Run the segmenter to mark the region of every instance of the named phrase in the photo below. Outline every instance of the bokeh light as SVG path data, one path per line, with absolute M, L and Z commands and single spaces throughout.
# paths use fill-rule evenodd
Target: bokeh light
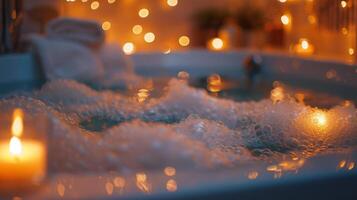
M 155 34 L 151 32 L 149 32 L 145 34 L 144 37 L 145 42 L 150 43 L 154 42 L 155 38 Z
M 210 44 L 208 45 L 210 45 L 210 49 L 213 50 L 219 50 L 223 49 L 224 43 L 222 39 L 218 38 L 214 38 L 210 40 Z
M 190 38 L 187 36 L 181 36 L 179 39 L 179 44 L 182 46 L 188 46 L 190 43 Z
M 132 32 L 137 35 L 141 34 L 143 30 L 143 27 L 140 25 L 134 25 L 132 29 Z
M 290 23 L 290 16 L 287 14 L 285 14 L 280 17 L 282 18 L 280 18 L 283 25 L 289 25 Z
M 144 8 L 143 8 L 139 10 L 138 14 L 141 18 L 145 18 L 149 16 L 150 13 L 148 9 Z
M 94 10 L 98 9 L 100 5 L 98 1 L 93 1 L 91 4 L 91 9 Z
M 167 0 L 167 4 L 171 7 L 173 7 L 177 6 L 178 2 L 178 0 Z
M 347 2 L 344 0 L 342 0 L 340 3 L 342 8 L 348 7 L 347 6 Z
M 110 29 L 111 27 L 111 23 L 108 21 L 106 21 L 102 23 L 102 29 L 106 31 Z
M 354 49 L 353 48 L 349 48 L 348 51 L 349 55 L 354 55 Z
M 307 39 L 301 39 L 301 47 L 304 49 L 308 49 L 309 47 L 309 43 Z
M 131 42 L 126 42 L 123 46 L 122 51 L 123 49 L 123 51 L 126 55 L 130 55 L 134 53 L 135 51 L 135 45 Z

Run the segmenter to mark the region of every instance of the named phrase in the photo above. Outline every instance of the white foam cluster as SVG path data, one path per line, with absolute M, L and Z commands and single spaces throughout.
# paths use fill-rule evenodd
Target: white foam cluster
M 165 166 L 188 167 L 212 167 L 233 166 L 237 163 L 249 160 L 270 159 L 278 159 L 287 155 L 303 157 L 308 157 L 320 152 L 334 151 L 345 148 L 354 148 L 357 144 L 357 112 L 353 105 L 338 106 L 326 111 L 319 110 L 290 100 L 284 100 L 277 103 L 267 99 L 257 102 L 246 102 L 240 103 L 209 96 L 204 90 L 196 89 L 188 86 L 185 81 L 173 79 L 169 83 L 165 94 L 157 99 L 149 99 L 143 102 L 137 101 L 135 95 L 128 97 L 115 92 L 107 91 L 101 92 L 95 91 L 83 84 L 73 81 L 61 80 L 48 83 L 39 91 L 35 92 L 31 97 L 14 97 L 0 101 L 0 112 L 9 112 L 12 108 L 19 107 L 23 108 L 28 115 L 35 117 L 37 113 L 47 113 L 52 122 L 49 140 L 50 168 L 55 171 L 81 171 L 86 170 L 93 171 L 114 170 L 121 171 L 156 168 Z

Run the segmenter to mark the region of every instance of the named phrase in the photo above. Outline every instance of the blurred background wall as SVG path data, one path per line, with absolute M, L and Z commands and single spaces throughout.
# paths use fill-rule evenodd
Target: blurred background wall
M 236 33 L 237 41 L 230 45 L 239 48 L 257 48 L 273 51 L 280 50 L 292 52 L 296 52 L 296 44 L 300 44 L 302 39 L 306 39 L 313 48 L 313 54 L 325 58 L 341 59 L 350 62 L 354 62 L 355 36 L 356 0 L 350 0 L 343 1 L 337 0 L 228 0 L 99 0 L 62 0 L 61 13 L 65 16 L 94 19 L 102 23 L 107 30 L 107 41 L 122 43 L 131 42 L 135 44 L 136 51 L 144 51 L 153 50 L 162 51 L 201 47 L 205 45 L 199 39 L 219 36 L 219 31 L 224 31 L 224 25 L 218 27 L 215 32 L 206 27 L 208 34 L 197 31 L 199 24 L 212 17 L 220 18 L 213 13 L 214 10 L 225 12 L 223 14 L 231 15 L 232 21 L 238 21 L 237 13 L 245 9 L 249 12 L 262 12 L 264 19 L 264 26 L 255 30 L 243 30 L 238 25 Z M 261 20 L 259 16 L 252 14 L 246 16 L 246 23 L 254 24 Z M 190 40 L 190 45 L 183 47 L 179 44 L 179 38 L 184 35 L 188 36 Z M 151 43 L 145 42 L 144 35 L 148 32 L 155 33 L 155 41 Z M 131 29 L 136 25 L 142 25 L 143 31 L 139 34 L 134 34 Z M 149 15 L 145 18 L 141 18 L 138 13 L 143 8 L 148 9 Z M 212 10 L 212 14 L 206 13 L 206 19 L 204 10 Z M 201 13 L 204 16 L 200 19 L 194 18 Z M 231 20 L 225 19 L 222 23 L 227 24 Z M 255 8 L 250 10 L 246 7 Z
M 23 16 L 22 33 L 43 32 L 47 21 L 58 16 L 64 16 L 95 20 L 99 22 L 107 34 L 107 42 L 114 42 L 123 45 L 128 44 L 136 52 L 151 51 L 159 51 L 167 53 L 171 51 L 184 50 L 195 48 L 206 48 L 214 50 L 240 49 L 244 48 L 265 50 L 264 51 L 298 54 L 302 56 L 312 56 L 324 59 L 341 60 L 347 62 L 355 62 L 357 7 L 357 0 L 223 0 L 23 0 L 24 12 Z M 8 0 L 12 1 L 22 1 L 20 0 Z M 134 51 L 127 51 L 132 54 Z

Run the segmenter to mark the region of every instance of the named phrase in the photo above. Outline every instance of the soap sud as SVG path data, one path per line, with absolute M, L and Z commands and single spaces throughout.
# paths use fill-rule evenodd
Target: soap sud
M 357 113 L 354 105 L 338 106 L 324 112 L 329 119 L 328 131 L 321 133 L 313 128 L 307 116 L 312 115 L 317 109 L 296 102 L 290 99 L 277 102 L 266 99 L 256 102 L 236 102 L 229 100 L 212 97 L 203 90 L 189 87 L 185 81 L 172 79 L 168 84 L 165 94 L 158 99 L 151 98 L 144 102 L 137 102 L 135 97 L 125 96 L 117 92 L 109 91 L 96 91 L 81 83 L 69 80 L 58 80 L 47 83 L 42 89 L 27 96 L 16 95 L 0 101 L 0 109 L 2 113 L 8 112 L 17 107 L 21 107 L 27 113 L 26 117 L 35 117 L 39 114 L 47 114 L 51 122 L 51 129 L 49 133 L 49 169 L 54 172 L 62 172 L 109 171 L 107 170 L 124 171 L 161 168 L 167 166 L 174 166 L 178 168 L 206 168 L 231 167 L 247 161 L 281 159 L 287 156 L 295 156 L 306 158 L 321 153 L 334 152 L 343 149 L 355 148 L 357 144 Z M 83 121 L 91 122 L 102 118 L 102 123 L 109 121 L 115 124 L 103 126 L 94 131 L 83 125 Z

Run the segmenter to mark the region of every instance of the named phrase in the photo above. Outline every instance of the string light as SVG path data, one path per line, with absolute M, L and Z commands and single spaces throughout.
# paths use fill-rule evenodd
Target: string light
M 287 1 L 287 0 L 277 0 L 282 3 L 288 2 Z
M 308 49 L 309 47 L 309 42 L 305 39 L 301 39 L 301 47 L 304 49 Z
M 102 23 L 102 29 L 106 31 L 110 29 L 111 27 L 111 23 L 108 21 L 106 21 Z
M 289 25 L 290 23 L 290 16 L 287 14 L 285 14 L 281 16 L 281 21 L 283 25 Z
M 212 50 L 222 50 L 224 46 L 224 43 L 222 39 L 218 38 L 214 38 L 210 40 L 209 43 L 209 48 Z
M 137 35 L 141 34 L 143 30 L 143 27 L 140 25 L 134 25 L 132 29 L 132 32 Z
M 351 55 L 351 57 L 354 53 L 354 49 L 353 48 L 349 48 L 348 51 L 349 55 Z
M 155 38 L 155 34 L 151 32 L 149 32 L 145 34 L 144 37 L 145 42 L 150 43 L 154 42 Z
M 314 45 L 311 44 L 308 39 L 304 38 L 301 38 L 298 43 L 294 46 L 294 51 L 298 54 L 303 55 L 307 56 L 305 55 L 310 55 L 314 53 Z
M 116 0 L 108 0 L 109 5 L 110 4 L 115 3 Z
M 93 1 L 91 4 L 91 9 L 94 10 L 98 9 L 100 5 L 98 1 Z
M 130 55 L 134 53 L 135 51 L 135 45 L 131 42 L 127 42 L 123 45 L 122 49 L 123 51 L 126 55 Z
M 143 8 L 139 10 L 138 14 L 141 18 L 145 18 L 149 16 L 149 12 L 150 13 L 148 9 L 144 8 Z
M 347 6 L 347 2 L 343 0 L 340 2 L 342 8 L 345 8 Z
M 178 0 L 167 0 L 167 4 L 171 7 L 173 7 L 177 6 L 178 2 Z
M 179 44 L 182 46 L 188 46 L 190 43 L 190 38 L 187 36 L 181 36 L 179 39 Z

